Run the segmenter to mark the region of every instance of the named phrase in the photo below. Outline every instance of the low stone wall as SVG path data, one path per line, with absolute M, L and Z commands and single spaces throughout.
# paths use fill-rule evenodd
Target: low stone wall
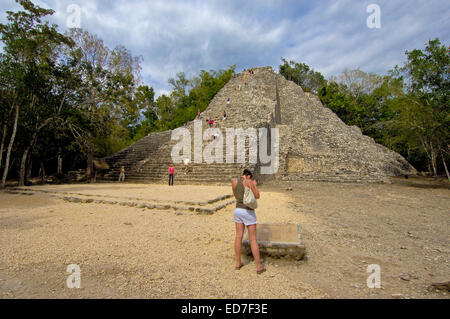
M 279 258 L 283 257 L 286 258 L 290 258 L 300 260 L 304 258 L 306 250 L 301 238 L 301 229 L 300 225 L 290 224 L 261 224 L 257 226 L 257 241 L 259 246 L 260 254 L 264 256 Z M 246 229 L 244 234 L 242 254 L 246 257 L 252 255 L 248 234 Z

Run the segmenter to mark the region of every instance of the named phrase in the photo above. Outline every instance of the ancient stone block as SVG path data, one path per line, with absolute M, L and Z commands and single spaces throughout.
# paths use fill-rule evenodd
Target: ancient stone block
M 257 227 L 257 242 L 258 242 L 261 255 L 267 255 L 271 257 L 290 257 L 299 260 L 303 258 L 305 254 L 305 247 L 302 242 L 300 225 L 294 224 L 259 224 Z M 245 231 L 243 242 L 243 247 L 242 251 L 244 255 L 250 256 L 251 254 L 250 242 L 248 238 L 247 228 Z

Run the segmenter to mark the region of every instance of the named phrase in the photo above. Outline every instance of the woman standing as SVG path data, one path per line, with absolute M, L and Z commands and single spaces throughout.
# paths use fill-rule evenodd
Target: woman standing
M 249 187 L 252 191 L 256 199 L 260 199 L 260 195 L 256 185 L 256 181 L 252 180 L 253 175 L 250 171 L 246 169 L 240 178 L 232 182 L 232 187 L 233 193 L 236 199 L 236 208 L 234 212 L 234 220 L 236 227 L 235 249 L 236 257 L 236 270 L 239 270 L 243 265 L 241 261 L 242 238 L 243 238 L 245 227 L 247 227 L 248 235 L 251 247 L 252 253 L 254 257 L 257 268 L 257 274 L 260 274 L 266 271 L 265 267 L 261 263 L 260 258 L 259 247 L 256 238 L 256 231 L 257 224 L 256 215 L 254 210 L 246 206 L 243 202 L 245 187 Z
M 174 173 L 175 169 L 172 164 L 169 168 L 169 186 L 173 186 L 174 182 Z

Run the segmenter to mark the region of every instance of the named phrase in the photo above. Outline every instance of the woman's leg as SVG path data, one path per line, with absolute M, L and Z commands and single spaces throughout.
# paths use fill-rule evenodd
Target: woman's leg
M 236 267 L 240 267 L 242 263 L 241 260 L 241 253 L 243 234 L 244 236 L 245 224 L 235 223 L 236 225 L 236 232 L 235 245 L 236 263 Z
M 264 269 L 264 268 L 261 263 L 260 258 L 259 247 L 256 238 L 256 226 L 258 225 L 251 225 L 247 227 L 248 232 L 248 236 L 250 243 L 253 256 L 254 256 L 255 262 L 257 266 L 257 271 L 260 271 Z

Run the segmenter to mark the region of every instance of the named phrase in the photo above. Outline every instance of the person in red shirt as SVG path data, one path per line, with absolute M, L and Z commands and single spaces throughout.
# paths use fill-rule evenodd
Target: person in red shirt
M 174 169 L 173 165 L 169 167 L 169 186 L 173 186 L 174 182 L 174 173 L 175 167 Z

